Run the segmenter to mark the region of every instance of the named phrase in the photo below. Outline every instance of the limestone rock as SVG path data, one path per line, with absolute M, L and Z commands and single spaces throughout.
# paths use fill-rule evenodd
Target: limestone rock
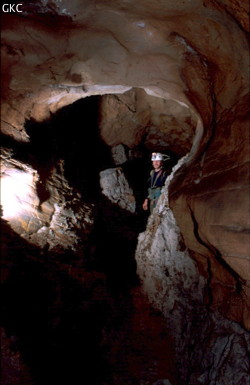
M 100 184 L 102 189 L 102 193 L 112 202 L 116 204 L 120 207 L 132 213 L 136 212 L 135 211 L 136 205 L 135 198 L 133 194 L 132 190 L 129 185 L 121 168 L 116 168 L 112 169 L 108 169 L 100 172 Z
M 197 266 L 188 254 L 187 250 L 183 247 L 179 230 L 171 210 L 165 208 L 160 217 L 156 212 L 150 217 L 146 231 L 140 234 L 136 255 L 137 263 L 137 270 L 145 290 L 153 304 L 164 313 L 170 330 L 175 339 L 177 357 L 181 357 L 178 367 L 182 384 L 187 382 L 192 385 L 201 384 L 211 384 L 215 383 L 233 385 L 247 384 L 249 368 L 248 352 L 249 344 L 249 334 L 237 324 L 229 321 L 217 313 L 209 312 L 203 299 L 207 284 L 206 280 L 200 276 Z M 236 369 L 232 378 L 232 364 Z M 188 366 L 182 364 L 188 361 Z
M 108 95 L 103 97 L 100 106 L 100 126 L 101 136 L 107 144 L 114 146 L 118 143 L 122 143 L 130 148 L 140 144 L 143 139 L 146 146 L 154 151 L 155 148 L 164 149 L 170 149 L 180 156 L 185 154 L 191 149 L 197 119 L 194 113 L 188 108 L 172 100 L 166 100 L 146 94 L 143 90 L 137 89 L 133 89 L 121 95 Z
M 113 146 L 111 149 L 112 156 L 114 161 L 115 165 L 118 165 L 116 166 L 126 163 L 128 160 L 128 158 L 126 154 L 125 148 L 123 145 L 119 144 L 120 145 Z
M 150 150 L 155 147 L 172 149 L 180 156 L 187 154 L 185 161 L 168 182 L 156 209 L 149 221 L 147 230 L 140 235 L 137 253 L 138 271 L 149 297 L 163 311 L 175 334 L 177 352 L 187 364 L 180 368 L 182 383 L 242 385 L 247 382 L 247 338 L 244 328 L 249 328 L 249 147 L 249 46 L 246 32 L 249 28 L 249 2 L 245 0 L 201 0 L 185 1 L 167 0 L 109 1 L 38 1 L 33 4 L 23 4 L 23 14 L 2 14 L 2 60 L 1 125 L 2 133 L 15 145 L 31 142 L 24 125 L 29 118 L 42 123 L 63 106 L 93 95 L 103 95 L 98 118 L 101 137 L 109 146 L 124 145 L 131 149 L 142 146 Z M 41 247 L 76 249 L 80 239 L 85 241 L 92 227 L 92 206 L 73 190 L 56 164 L 45 186 L 40 186 L 36 168 L 17 159 L 13 153 L 4 159 L 3 182 L 7 185 L 3 208 L 4 216 L 9 202 L 9 222 L 21 236 Z M 120 169 L 104 172 L 102 179 L 104 194 L 114 203 L 133 212 L 135 206 L 133 196 Z M 38 193 L 40 187 L 46 196 L 42 200 Z M 18 220 L 10 210 L 19 210 Z
M 42 248 L 61 250 L 70 249 L 76 251 L 78 247 L 90 232 L 93 224 L 92 207 L 82 202 L 79 194 L 74 193 L 61 173 L 54 169 L 50 178 L 46 183 L 47 197 L 44 201 L 40 200 L 38 193 L 40 182 L 37 171 L 23 163 L 12 158 L 8 151 L 3 151 L 2 160 L 1 202 L 3 214 L 3 218 L 7 220 L 14 231 L 29 242 Z

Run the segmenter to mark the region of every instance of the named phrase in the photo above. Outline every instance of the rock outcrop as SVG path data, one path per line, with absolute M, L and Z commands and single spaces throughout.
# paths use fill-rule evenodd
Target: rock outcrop
M 150 218 L 145 232 L 140 234 L 137 248 L 136 257 L 138 267 L 137 271 L 142 280 L 144 289 L 153 304 L 165 314 L 168 327 L 175 339 L 176 357 L 183 357 L 177 364 L 180 377 L 180 383 L 186 383 L 190 385 L 201 384 L 247 384 L 249 379 L 249 334 L 238 324 L 229 320 L 212 309 L 217 307 L 213 302 L 215 296 L 219 294 L 214 291 L 214 277 L 212 271 L 210 276 L 205 277 L 201 275 L 197 265 L 191 257 L 184 243 L 172 211 L 168 205 L 167 196 L 163 194 L 160 199 L 154 213 Z M 229 302 L 238 300 L 237 309 L 241 307 L 240 299 L 242 294 L 233 293 L 233 286 L 231 287 L 232 298 L 227 300 L 227 306 L 233 305 Z M 234 374 L 232 377 L 232 361 L 234 369 Z M 188 366 L 182 363 L 188 361 Z
M 100 173 L 100 185 L 102 189 L 102 193 L 112 202 L 116 204 L 123 209 L 135 214 L 136 204 L 132 189 L 129 186 L 127 181 L 121 168 L 114 168 L 105 170 Z
M 75 252 L 83 246 L 89 235 L 93 227 L 93 206 L 82 201 L 81 195 L 70 186 L 64 176 L 62 161 L 52 171 L 50 176 L 44 182 L 36 170 L 20 161 L 12 159 L 9 150 L 2 150 L 2 158 L 1 202 L 3 213 L 3 218 L 7 220 L 15 232 L 32 244 L 38 246 L 42 249 L 51 250 L 63 253 L 68 249 Z

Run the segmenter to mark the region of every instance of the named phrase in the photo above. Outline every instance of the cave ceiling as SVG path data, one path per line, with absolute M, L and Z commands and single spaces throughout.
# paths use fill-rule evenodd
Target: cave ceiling
M 135 4 L 129 1 L 109 2 L 52 1 L 24 3 L 22 14 L 2 14 L 2 94 L 2 130 L 21 140 L 28 140 L 23 127 L 25 120 L 32 118 L 41 121 L 47 118 L 58 109 L 80 98 L 95 94 L 123 93 L 133 87 L 144 88 L 147 93 L 166 99 L 171 99 L 190 108 L 198 115 L 202 115 L 203 123 L 207 124 L 211 122 L 213 95 L 216 91 L 219 105 L 227 109 L 235 99 L 246 92 L 247 60 L 245 53 L 247 43 L 243 28 L 246 28 L 247 18 L 246 1 L 240 8 L 236 2 L 225 2 L 225 9 L 217 1 L 178 1 L 140 1 Z M 229 12 L 233 13 L 237 20 L 236 24 Z M 231 71 L 226 71 L 229 65 Z

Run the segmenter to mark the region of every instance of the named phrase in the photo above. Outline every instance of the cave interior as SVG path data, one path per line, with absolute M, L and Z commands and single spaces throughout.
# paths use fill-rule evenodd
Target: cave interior
M 250 280 L 249 107 L 249 3 L 245 0 L 199 0 L 178 2 L 170 0 L 124 0 L 110 1 L 26 0 L 17 12 L 2 7 L 1 104 L 1 345 L 1 385 L 79 385 L 249 385 Z M 156 207 L 151 214 L 141 208 L 147 192 L 147 180 L 152 167 L 150 154 L 155 151 L 168 155 L 166 166 L 168 177 Z

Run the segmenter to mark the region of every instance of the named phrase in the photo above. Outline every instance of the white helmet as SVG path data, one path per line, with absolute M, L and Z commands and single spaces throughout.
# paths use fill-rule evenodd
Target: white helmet
M 171 158 L 167 155 L 160 153 L 153 152 L 151 157 L 151 161 L 165 161 Z

